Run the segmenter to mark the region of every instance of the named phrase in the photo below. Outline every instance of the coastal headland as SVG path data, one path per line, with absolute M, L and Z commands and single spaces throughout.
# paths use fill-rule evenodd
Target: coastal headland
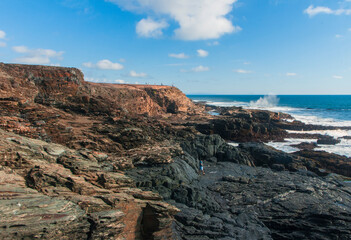
M 304 124 L 294 120 L 288 114 L 257 110 L 247 110 L 240 108 L 223 108 L 194 103 L 175 87 L 164 86 L 92 83 L 84 81 L 82 71 L 72 68 L 9 64 L 0 63 L 0 239 L 223 239 L 351 239 L 351 186 L 347 181 L 351 176 L 351 158 L 323 152 L 313 151 L 314 146 L 302 143 L 300 151 L 293 154 L 285 153 L 263 144 L 268 141 L 282 141 L 286 136 L 295 137 L 287 130 L 320 129 L 324 126 Z M 322 144 L 335 144 L 338 140 L 319 135 L 313 135 Z M 199 174 L 199 160 L 204 161 L 205 175 Z M 231 141 L 240 142 L 238 146 L 229 145 Z M 216 111 L 219 115 L 211 115 L 207 111 Z M 301 138 L 301 133 L 294 136 Z

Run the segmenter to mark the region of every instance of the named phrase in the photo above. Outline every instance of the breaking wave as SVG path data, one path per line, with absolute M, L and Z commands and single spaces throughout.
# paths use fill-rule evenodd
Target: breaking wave
M 263 97 L 261 97 L 256 101 L 250 101 L 249 107 L 265 108 L 269 107 L 268 108 L 277 106 L 279 102 L 279 98 L 275 95 L 267 95 Z

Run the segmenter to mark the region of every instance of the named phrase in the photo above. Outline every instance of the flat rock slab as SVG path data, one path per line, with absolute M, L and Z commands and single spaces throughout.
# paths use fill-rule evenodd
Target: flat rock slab
M 88 235 L 90 224 L 87 220 L 85 213 L 79 206 L 72 202 L 63 199 L 53 198 L 43 195 L 32 189 L 15 186 L 11 184 L 0 185 L 0 239 L 86 239 Z

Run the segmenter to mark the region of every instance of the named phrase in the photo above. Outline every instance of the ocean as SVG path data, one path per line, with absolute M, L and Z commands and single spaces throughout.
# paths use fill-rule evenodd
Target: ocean
M 188 95 L 188 97 L 195 101 L 205 101 L 209 104 L 219 106 L 240 106 L 247 109 L 258 109 L 267 110 L 275 112 L 283 112 L 292 115 L 295 119 L 303 122 L 307 124 L 312 124 L 328 126 L 347 127 L 351 127 L 351 95 L 265 95 Z M 351 157 L 351 140 L 342 138 L 346 136 L 351 137 L 351 130 L 327 130 L 323 131 L 306 131 L 303 133 L 318 133 L 332 136 L 336 138 L 340 138 L 341 142 L 335 145 L 322 145 L 314 150 L 325 151 Z M 296 148 L 289 146 L 303 142 L 316 142 L 316 139 L 285 139 L 286 142 L 279 143 L 275 142 L 267 143 L 280 150 L 287 152 L 299 151 Z

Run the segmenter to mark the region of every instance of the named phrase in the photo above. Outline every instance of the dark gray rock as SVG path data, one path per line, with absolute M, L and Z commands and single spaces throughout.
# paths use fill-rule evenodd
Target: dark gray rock
M 350 239 L 351 233 L 351 191 L 350 187 L 334 179 L 322 178 L 307 170 L 302 168 L 305 163 L 300 158 L 283 153 L 261 144 L 244 144 L 238 148 L 227 145 L 216 136 L 205 136 L 201 135 L 192 142 L 183 142 L 184 155 L 174 159 L 174 163 L 167 165 L 130 170 L 127 174 L 137 182 L 148 182 L 153 183 L 142 189 L 156 191 L 162 195 L 166 201 L 177 207 L 182 211 L 175 216 L 174 230 L 178 239 L 304 239 Z M 204 159 L 206 176 L 198 173 L 198 158 Z M 273 169 L 241 165 L 236 163 L 261 163 L 266 166 L 270 165 Z M 221 158 L 219 154 L 224 149 L 228 150 L 228 156 L 236 156 Z M 290 167 L 297 162 L 302 166 L 294 168 Z M 217 157 L 218 162 L 205 160 Z M 294 171 L 282 171 L 286 168 Z
M 317 140 L 317 144 L 328 145 L 335 145 L 341 142 L 341 140 L 337 139 L 334 138 L 329 136 L 326 136 Z

